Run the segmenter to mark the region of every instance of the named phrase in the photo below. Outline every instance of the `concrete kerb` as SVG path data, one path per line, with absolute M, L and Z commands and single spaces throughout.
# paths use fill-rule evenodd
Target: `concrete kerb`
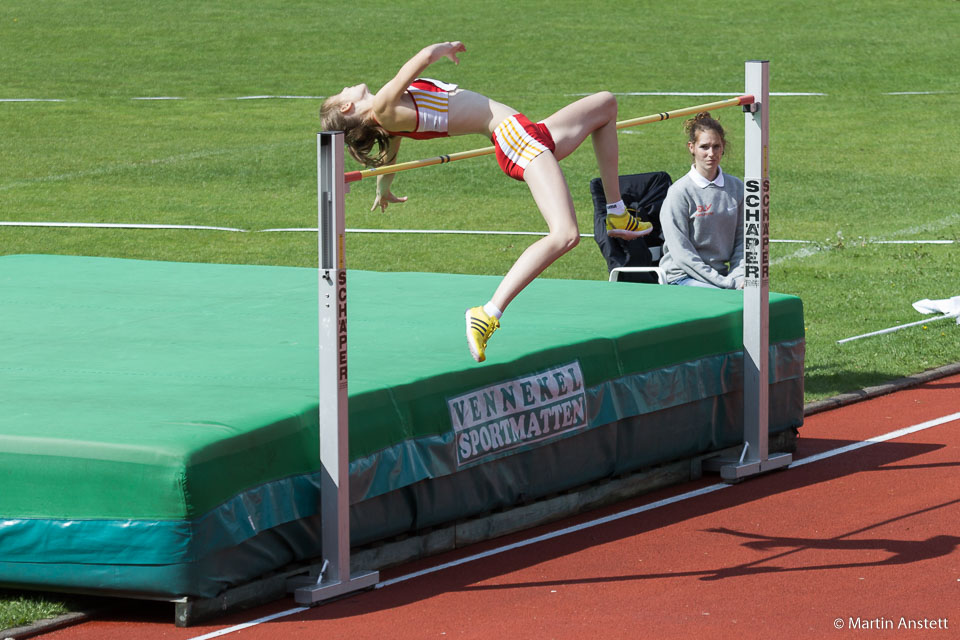
M 888 394 L 953 375 L 960 374 L 960 362 L 946 365 L 917 374 L 901 378 L 875 386 L 862 389 L 857 391 L 845 393 L 822 400 L 809 403 L 804 407 L 804 415 L 807 416 Z
M 68 613 L 52 618 L 37 621 L 30 624 L 0 631 L 0 637 L 4 640 L 21 640 L 33 637 L 69 626 L 81 623 L 91 618 L 94 613 L 81 611 Z

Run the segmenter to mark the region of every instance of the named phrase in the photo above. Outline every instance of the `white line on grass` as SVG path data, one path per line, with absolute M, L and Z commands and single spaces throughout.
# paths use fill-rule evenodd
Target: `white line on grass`
M 677 91 L 629 91 L 627 92 L 614 92 L 615 95 L 624 96 L 678 97 L 719 96 L 739 96 L 743 92 Z M 265 99 L 322 100 L 328 96 L 290 95 L 266 95 L 257 95 L 214 98 L 218 100 L 258 100 Z M 937 90 L 928 91 L 912 91 L 884 92 L 880 95 L 897 96 L 930 95 L 947 95 L 957 93 L 953 91 Z M 830 95 L 822 92 L 771 92 L 770 96 L 789 97 L 822 97 Z M 0 98 L 0 102 L 65 102 L 65 99 L 11 98 Z M 129 98 L 133 100 L 191 100 L 188 98 L 169 96 L 145 96 Z M 581 93 L 563 94 L 575 97 L 591 95 L 591 92 Z M 207 98 L 193 98 L 202 100 Z
M 820 246 L 816 246 L 812 247 L 803 247 L 794 251 L 794 252 L 778 258 L 769 259 L 769 266 L 773 267 L 774 266 L 792 259 L 803 258 L 809 257 L 823 251 L 831 250 L 833 247 L 828 246 L 824 247 Z
M 63 228 L 102 228 L 174 230 L 188 229 L 193 230 L 209 230 L 239 232 L 246 232 L 246 230 L 236 228 L 194 225 L 141 224 L 137 223 L 95 223 L 73 222 L 6 222 L 0 221 L 0 226 L 48 227 Z
M 388 234 L 459 235 L 481 235 L 546 236 L 548 232 L 505 230 L 467 230 L 445 229 L 382 229 L 360 228 L 346 228 L 344 232 L 363 234 Z M 896 241 L 868 240 L 867 243 L 874 244 L 955 244 L 954 240 L 900 240 Z M 303 227 L 301 228 L 269 228 L 256 231 L 260 233 L 285 232 L 318 232 L 316 227 Z M 795 239 L 770 239 L 769 242 L 777 244 L 816 244 L 815 241 Z M 580 237 L 592 238 L 596 234 L 588 233 L 581 233 Z M 817 253 L 821 249 L 807 249 L 809 254 Z
M 497 230 L 471 230 L 439 229 L 377 229 L 355 228 L 346 228 L 345 232 L 351 233 L 374 234 L 414 234 L 437 235 L 515 235 L 546 236 L 548 232 Z M 275 232 L 318 232 L 317 228 L 272 228 L 258 231 L 262 233 Z M 593 234 L 581 233 L 580 237 L 593 237 Z
M 323 96 L 310 96 L 288 95 L 254 95 L 252 96 L 243 96 L 232 98 L 221 98 L 221 100 L 250 100 L 273 99 L 297 99 L 320 100 L 326 98 Z
M 734 97 L 742 95 L 744 92 L 689 92 L 667 91 L 641 91 L 637 92 L 613 92 L 616 96 L 659 96 L 694 97 L 703 96 L 707 97 L 714 96 L 729 96 Z M 816 92 L 771 92 L 769 96 L 794 97 L 822 96 L 826 96 L 829 94 Z M 592 95 L 589 93 L 565 94 L 570 97 Z
M 548 232 L 502 230 L 462 230 L 440 229 L 381 229 L 359 228 L 346 228 L 345 231 L 349 233 L 376 234 L 386 233 L 407 234 L 443 234 L 466 235 L 519 235 L 546 236 Z M 258 231 L 263 233 L 272 232 L 317 232 L 317 228 L 272 228 Z M 786 239 L 770 239 L 770 243 L 785 243 L 812 244 L 814 241 Z M 592 238 L 596 234 L 588 233 L 581 233 L 579 237 L 587 237 Z
M 191 161 L 230 153 L 231 150 L 222 149 L 218 150 L 181 154 L 139 162 L 121 163 L 103 166 L 87 170 L 23 179 L 0 185 L 0 192 L 24 186 L 54 182 L 60 182 L 91 177 L 98 177 L 135 169 L 173 164 L 186 161 Z
M 645 505 L 514 543 L 469 556 L 453 561 L 377 583 L 374 588 L 378 589 L 462 565 L 605 524 L 735 486 L 724 483 L 718 483 Z M 960 420 L 960 412 L 958 412 L 897 430 L 869 439 L 810 456 L 793 462 L 789 468 L 797 467 L 830 458 L 955 421 Z M 297 607 L 252 621 L 189 639 L 190 640 L 206 640 L 249 628 L 258 624 L 306 611 L 307 607 Z
M 140 162 L 129 162 L 106 165 L 86 170 L 22 179 L 0 185 L 0 192 L 22 187 L 53 182 L 60 182 L 91 177 L 110 175 L 126 171 L 174 164 L 233 154 L 240 155 L 250 152 L 254 152 L 296 145 L 300 142 L 278 142 L 272 143 L 192 152 L 159 158 L 150 159 Z
M 957 241 L 951 240 L 891 240 L 887 241 L 881 240 L 877 240 L 872 242 L 875 244 L 945 244 L 953 244 Z
M 950 91 L 934 90 L 936 91 L 911 91 L 891 92 L 887 92 L 882 95 L 898 96 L 919 95 L 936 95 L 951 94 L 956 92 Z
M 58 221 L 54 222 L 0 221 L 0 226 L 47 227 L 64 227 L 151 229 L 216 230 L 238 232 L 251 232 L 250 230 L 226 227 L 195 225 L 180 225 L 125 223 L 93 223 Z M 547 232 L 507 230 L 468 230 L 446 229 L 390 229 L 346 228 L 346 233 L 375 234 L 476 235 L 547 236 Z M 922 244 L 936 244 L 940 245 L 955 244 L 954 240 L 872 240 L 861 240 L 868 244 L 895 244 L 899 245 Z M 316 227 L 296 227 L 294 228 L 270 228 L 253 231 L 257 233 L 275 233 L 318 232 Z M 815 241 L 794 239 L 769 239 L 771 243 L 816 245 Z M 782 259 L 812 255 L 827 248 L 802 249 Z M 581 232 L 580 237 L 592 238 L 595 234 Z
M 911 236 L 923 233 L 932 233 L 951 226 L 960 221 L 960 213 L 951 213 L 953 214 L 923 224 L 895 231 L 890 236 Z M 854 244 L 861 242 L 868 244 L 955 244 L 954 240 L 885 240 L 875 237 L 849 239 L 843 238 L 843 243 Z M 805 258 L 818 253 L 834 250 L 836 246 L 832 244 L 824 244 L 813 247 L 803 247 L 790 254 L 769 260 L 770 267 L 797 258 Z
M 960 221 L 960 212 L 954 212 L 950 214 L 934 220 L 900 230 L 892 234 L 893 236 L 916 235 L 924 233 L 939 231 L 941 229 L 950 227 Z

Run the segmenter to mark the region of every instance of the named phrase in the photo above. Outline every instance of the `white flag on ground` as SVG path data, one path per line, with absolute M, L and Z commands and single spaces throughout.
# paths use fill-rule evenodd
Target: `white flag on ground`
M 937 300 L 924 299 L 913 303 L 913 307 L 919 312 L 924 314 L 939 313 L 946 315 L 957 316 L 957 324 L 960 324 L 960 296 L 955 296 L 950 298 Z

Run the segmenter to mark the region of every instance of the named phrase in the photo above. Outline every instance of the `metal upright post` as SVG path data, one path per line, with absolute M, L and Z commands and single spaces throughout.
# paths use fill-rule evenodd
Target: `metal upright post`
M 346 185 L 344 181 L 343 132 L 323 132 L 318 135 L 318 241 L 319 263 L 318 275 L 319 301 L 319 425 L 320 459 L 322 469 L 321 490 L 322 544 L 323 562 L 319 574 L 306 579 L 294 579 L 287 583 L 295 588 L 295 600 L 302 604 L 312 604 L 375 585 L 379 578 L 378 572 L 368 572 L 352 578 L 350 568 L 349 471 L 348 443 L 347 304 L 346 272 L 344 258 L 344 217 Z
M 743 396 L 744 408 L 744 445 L 738 460 L 716 462 L 723 480 L 733 482 L 760 473 L 788 466 L 792 461 L 791 454 L 769 454 L 769 216 L 770 191 L 769 170 L 769 61 L 747 61 L 745 71 L 745 93 L 755 96 L 754 104 L 744 106 L 745 120 L 744 142 L 745 154 L 744 179 L 744 237 L 745 281 L 743 293 L 743 328 L 744 364 Z

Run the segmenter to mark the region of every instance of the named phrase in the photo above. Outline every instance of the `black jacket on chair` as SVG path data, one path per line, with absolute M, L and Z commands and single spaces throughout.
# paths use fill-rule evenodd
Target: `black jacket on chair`
M 643 220 L 652 224 L 655 228 L 649 235 L 629 241 L 609 237 L 606 232 L 606 202 L 600 177 L 590 181 L 590 190 L 594 205 L 594 237 L 607 263 L 608 272 L 617 267 L 635 266 L 640 267 L 657 265 L 662 254 L 663 236 L 659 218 L 660 208 L 672 181 L 668 173 L 660 171 L 619 176 L 620 192 L 627 209 Z M 656 275 L 649 273 L 622 273 L 620 281 L 657 283 Z

